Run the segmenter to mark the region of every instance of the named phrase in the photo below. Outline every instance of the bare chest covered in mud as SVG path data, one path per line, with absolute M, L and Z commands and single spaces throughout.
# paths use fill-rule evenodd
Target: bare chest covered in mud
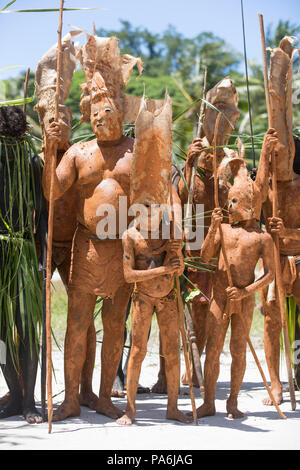
M 262 254 L 261 241 L 261 233 L 257 230 L 254 229 L 249 231 L 241 228 L 228 226 L 223 230 L 224 234 L 224 238 L 225 248 L 233 279 L 233 281 L 236 286 L 241 286 L 246 285 L 253 281 L 255 268 L 258 261 Z M 224 260 L 222 253 L 220 253 L 218 268 L 218 272 L 226 272 Z
M 155 253 L 161 251 L 165 244 L 163 241 L 152 241 L 140 239 L 135 244 L 135 269 L 140 270 L 149 270 L 163 266 L 164 264 L 166 254 L 165 252 Z M 153 279 L 139 283 L 138 290 L 141 290 L 149 295 L 157 298 L 166 296 L 171 290 L 173 286 L 173 277 L 167 273 L 156 277 Z

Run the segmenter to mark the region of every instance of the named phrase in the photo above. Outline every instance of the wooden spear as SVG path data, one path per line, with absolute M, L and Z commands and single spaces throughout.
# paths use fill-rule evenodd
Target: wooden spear
M 186 217 L 188 220 L 192 215 L 193 200 L 195 184 L 195 178 L 197 173 L 197 169 L 198 165 L 199 155 L 195 157 L 193 164 L 190 183 L 187 206 Z M 197 134 L 197 138 L 200 138 L 203 122 L 205 108 L 205 104 L 204 99 L 206 98 L 207 78 L 207 68 L 205 68 L 204 76 L 203 89 L 203 99 L 201 103 L 199 118 L 198 123 Z
M 51 332 L 51 291 L 52 259 L 53 222 L 54 208 L 54 180 L 56 168 L 57 146 L 54 146 L 51 158 L 51 174 L 50 181 L 49 204 L 48 227 L 47 254 L 46 290 L 46 333 L 47 355 L 47 392 L 48 414 L 48 432 L 51 433 L 52 427 L 53 404 L 52 397 L 52 355 Z M 58 32 L 58 45 L 57 68 L 57 75 L 55 101 L 55 122 L 58 122 L 59 118 L 60 83 L 62 63 L 62 21 L 64 0 L 61 0 L 60 7 Z
M 296 408 L 296 404 L 294 384 L 292 370 L 289 339 L 285 305 L 285 293 L 283 285 L 280 256 L 280 252 L 279 235 L 275 232 L 272 236 L 274 244 L 274 258 L 275 264 L 276 286 L 281 318 L 285 353 L 286 366 L 287 370 L 291 405 L 293 412 Z M 266 49 L 263 15 L 259 14 L 259 19 L 261 36 L 264 71 L 264 77 L 265 91 L 268 115 L 269 128 L 273 128 L 272 115 L 271 113 L 269 88 L 268 79 L 268 67 Z M 271 158 L 272 176 L 272 207 L 273 217 L 278 217 L 278 201 L 277 178 L 276 156 L 273 150 Z
M 181 295 L 179 275 L 177 274 L 173 277 L 175 277 L 175 283 L 177 294 L 177 305 L 179 324 L 180 333 L 181 335 L 184 354 L 185 363 L 191 400 L 193 416 L 196 425 L 198 425 L 197 411 L 195 403 L 195 399 L 191 371 L 191 364 L 189 356 L 184 323 L 184 315 L 183 304 Z M 171 236 L 174 240 L 175 236 L 175 213 L 173 209 L 173 205 L 172 182 L 170 177 L 170 201 L 171 209 L 173 213 L 173 220 L 171 224 L 172 231 Z
M 185 310 L 187 322 L 188 335 L 190 346 L 192 352 L 192 356 L 196 374 L 200 388 L 200 392 L 203 397 L 203 386 L 201 392 L 201 385 L 203 385 L 203 380 L 201 366 L 201 361 L 200 356 L 196 342 L 196 336 L 194 330 L 192 317 L 187 305 L 187 309 Z M 199 155 L 194 159 L 189 186 L 188 199 L 186 211 L 186 219 L 190 220 L 192 216 L 193 205 L 193 201 L 195 185 L 195 180 L 197 172 L 198 165 Z M 205 104 L 204 99 L 206 98 L 207 78 L 207 69 L 206 67 L 204 73 L 203 88 L 202 97 L 203 97 L 200 108 L 200 112 L 198 122 L 197 134 L 197 138 L 200 138 L 202 128 L 205 109 Z
M 191 367 L 191 363 L 189 355 L 184 324 L 184 316 L 183 305 L 180 288 L 180 282 L 178 273 L 175 277 L 176 288 L 177 292 L 177 302 L 179 318 L 179 326 L 182 340 L 186 369 L 191 400 L 192 405 L 193 417 L 196 425 L 198 425 L 197 411 L 195 403 L 195 399 L 193 385 L 192 380 Z
M 264 383 L 270 397 L 277 411 L 281 418 L 286 419 L 286 417 L 281 411 L 270 389 L 268 384 L 264 373 L 249 336 L 244 320 L 242 316 L 244 314 L 240 310 L 239 316 L 243 327 L 247 342 L 251 351 Z M 219 113 L 216 121 L 214 135 L 213 147 L 214 151 L 213 156 L 214 186 L 215 207 L 219 207 L 218 187 L 217 164 L 217 147 L 216 143 L 217 139 L 219 123 L 221 118 L 221 113 Z M 220 237 L 221 249 L 223 256 L 224 262 L 229 284 L 229 287 L 234 287 L 229 262 L 227 256 L 223 233 L 222 227 L 220 224 L 219 229 Z M 241 301 L 233 301 L 229 300 L 229 315 L 232 310 L 233 303 Z

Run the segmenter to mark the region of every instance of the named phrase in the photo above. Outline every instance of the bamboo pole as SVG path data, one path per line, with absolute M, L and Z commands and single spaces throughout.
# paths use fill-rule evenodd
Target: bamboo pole
M 51 433 L 52 427 L 53 404 L 52 397 L 52 363 L 51 324 L 51 290 L 52 258 L 53 223 L 54 209 L 54 180 L 56 168 L 57 146 L 53 147 L 53 153 L 51 156 L 51 176 L 50 183 L 49 204 L 48 227 L 47 256 L 46 289 L 46 333 L 47 355 L 47 391 L 48 413 L 48 432 Z M 58 122 L 59 116 L 60 83 L 62 63 L 62 21 L 64 0 L 61 0 L 60 7 L 58 32 L 58 45 L 57 68 L 56 94 L 55 97 L 55 121 Z
M 279 235 L 275 233 L 272 236 L 274 244 L 274 257 L 275 265 L 276 287 L 280 311 L 282 325 L 286 365 L 288 377 L 290 399 L 293 412 L 296 408 L 296 404 L 294 384 L 292 370 L 289 339 L 285 305 L 285 294 L 283 284 L 280 257 L 280 252 Z M 262 49 L 264 68 L 264 77 L 266 101 L 267 107 L 269 128 L 273 127 L 270 103 L 270 96 L 268 80 L 268 69 L 266 49 L 263 15 L 259 13 L 259 18 L 261 35 Z M 272 176 L 272 209 L 273 217 L 278 217 L 278 200 L 277 177 L 277 171 L 275 153 L 272 152 L 271 160 Z
M 286 417 L 281 411 L 275 400 L 273 395 L 268 384 L 264 373 L 250 338 L 244 321 L 241 312 L 239 315 L 244 331 L 247 342 L 253 356 L 262 378 L 270 398 L 272 401 L 278 413 L 282 419 L 286 419 Z M 216 140 L 218 133 L 218 128 L 221 115 L 219 112 L 216 122 L 214 134 L 214 140 L 213 145 L 214 151 L 213 158 L 214 180 L 214 189 L 215 207 L 219 207 L 218 188 L 217 166 L 216 151 Z M 222 227 L 220 224 L 219 229 L 220 237 L 221 249 L 223 256 L 226 271 L 228 279 L 229 287 L 234 287 L 229 263 L 226 251 Z M 229 300 L 229 314 L 232 310 L 233 302 L 241 302 L 239 301 L 233 301 Z

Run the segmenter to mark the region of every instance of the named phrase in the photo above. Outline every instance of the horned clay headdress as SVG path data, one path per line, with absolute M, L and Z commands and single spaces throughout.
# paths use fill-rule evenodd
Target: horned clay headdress
M 218 177 L 226 184 L 230 178 L 233 177 L 233 185 L 229 188 L 228 199 L 229 201 L 235 197 L 238 201 L 238 210 L 235 215 L 229 213 L 229 219 L 230 223 L 253 219 L 260 220 L 262 202 L 263 204 L 262 195 L 255 183 L 248 174 L 247 165 L 245 158 L 245 149 L 239 138 L 238 141 L 238 152 L 230 151 L 226 152 L 225 157 L 218 168 Z
M 43 131 L 53 119 L 55 115 L 55 100 L 57 76 L 57 63 L 58 47 L 56 43 L 44 54 L 37 65 L 36 74 L 36 84 L 37 104 L 34 108 L 38 113 L 41 126 Z M 70 31 L 62 40 L 62 68 L 60 80 L 60 100 L 59 113 L 61 118 L 71 126 L 72 118 L 71 110 L 64 105 L 64 100 L 68 97 L 74 72 L 76 68 L 77 62 L 78 45 L 73 43 L 72 38 L 82 32 L 80 31 Z
M 229 77 L 225 77 L 212 88 L 207 94 L 206 100 L 215 108 L 221 112 L 222 114 L 219 124 L 216 142 L 217 147 L 226 146 L 233 131 L 240 114 L 238 107 L 238 103 L 239 99 L 238 94 L 233 83 Z M 207 146 L 211 146 L 214 138 L 215 126 L 218 112 L 207 104 L 205 111 L 205 114 L 202 127 L 201 136 L 207 144 Z M 212 169 L 212 151 L 210 155 L 204 152 L 200 156 L 199 161 L 199 165 L 207 169 Z M 218 164 L 224 155 L 224 148 L 217 148 L 217 162 Z
M 86 79 L 86 83 L 81 85 L 82 93 L 80 102 L 81 114 L 82 112 L 81 122 L 85 122 L 90 120 L 90 101 L 98 97 L 105 96 L 114 101 L 120 112 L 122 112 L 124 121 L 134 121 L 137 115 L 140 105 L 141 99 L 137 97 L 126 95 L 124 91 L 130 79 L 131 74 L 136 64 L 141 75 L 143 68 L 141 59 L 127 54 L 121 56 L 117 37 L 112 37 L 106 38 L 88 35 L 87 43 L 80 49 L 79 56 Z
M 131 204 L 135 203 L 148 204 L 167 204 L 170 192 L 170 185 L 172 158 L 172 108 L 171 99 L 166 92 L 165 100 L 160 102 L 160 107 L 156 108 L 152 100 L 142 99 L 141 104 L 135 125 L 135 142 L 134 146 L 132 168 L 130 178 L 130 200 Z
M 281 41 L 279 47 L 271 50 L 270 67 L 269 92 L 270 98 L 270 118 L 271 126 L 276 130 L 280 144 L 280 158 L 276 158 L 277 174 L 277 179 L 282 181 L 294 179 L 293 165 L 295 153 L 295 146 L 293 136 L 293 116 L 292 99 L 293 57 L 297 49 L 293 47 L 294 38 L 288 37 L 284 37 Z

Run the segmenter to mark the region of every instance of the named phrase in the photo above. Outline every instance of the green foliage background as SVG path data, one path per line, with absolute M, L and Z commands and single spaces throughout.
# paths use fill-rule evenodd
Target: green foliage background
M 145 91 L 147 97 L 158 99 L 163 98 L 166 88 L 172 99 L 174 117 L 189 106 L 192 108 L 174 123 L 174 143 L 182 149 L 184 155 L 195 134 L 200 104 L 199 99 L 202 95 L 202 87 L 205 67 L 208 71 L 208 80 L 207 89 L 212 87 L 225 76 L 230 76 L 234 82 L 239 94 L 239 107 L 241 114 L 236 130 L 236 134 L 242 134 L 246 142 L 250 132 L 245 77 L 243 72 L 243 56 L 220 37 L 206 30 L 195 37 L 186 38 L 171 25 L 160 34 L 154 33 L 145 28 L 136 27 L 126 20 L 120 20 L 120 28 L 116 30 L 99 29 L 96 33 L 100 36 L 118 36 L 121 53 L 128 53 L 142 58 L 144 65 L 144 72 L 138 79 L 135 71 L 126 89 L 127 93 L 142 96 Z M 267 129 L 267 118 L 262 67 L 258 64 L 249 62 L 250 89 L 256 150 L 258 158 L 263 134 Z M 66 102 L 73 112 L 73 139 L 77 140 L 91 133 L 89 124 L 78 125 L 80 115 L 79 104 L 81 90 L 78 86 L 86 80 L 82 70 L 77 70 L 74 75 L 69 97 Z M 285 35 L 297 36 L 300 32 L 300 25 L 281 20 L 276 27 L 269 25 L 266 30 L 267 47 L 275 47 Z M 23 98 L 24 71 L 16 78 L 4 81 L 5 94 L 7 99 Z M 40 145 L 41 133 L 37 115 L 34 109 L 35 99 L 28 107 L 28 120 L 37 139 L 37 145 Z M 299 63 L 295 59 L 294 90 L 300 89 L 300 74 L 297 68 Z M 299 133 L 299 121 L 300 115 L 299 106 L 294 106 L 295 132 Z M 30 73 L 28 96 L 34 96 L 34 71 Z M 247 155 L 251 167 L 251 155 Z

